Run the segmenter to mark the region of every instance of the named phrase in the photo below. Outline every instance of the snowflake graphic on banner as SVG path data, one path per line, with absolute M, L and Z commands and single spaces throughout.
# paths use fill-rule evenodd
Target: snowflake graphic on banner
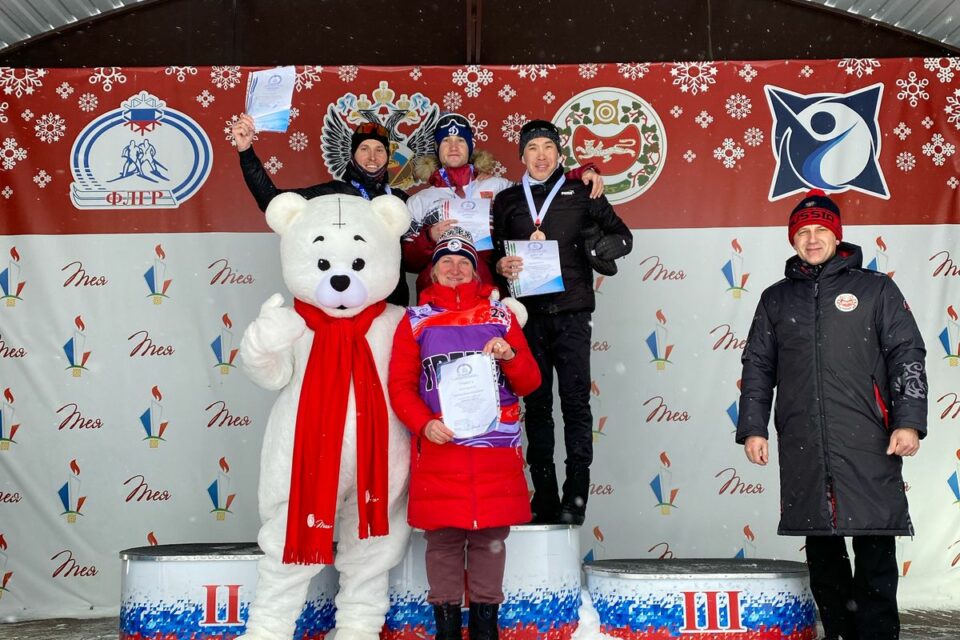
M 806 64 L 800 71 L 798 75 L 805 78 L 810 78 L 814 73 L 813 68 Z
M 267 161 L 263 163 L 264 168 L 272 175 L 275 175 L 279 170 L 283 168 L 283 163 L 275 156 L 271 156 Z
M 4 187 L 4 188 L 0 193 L 5 199 L 9 200 L 14 193 L 13 189 L 9 185 Z
M 683 112 L 683 108 L 678 105 L 674 105 L 670 110 L 670 114 L 675 118 L 679 118 Z
M 232 128 L 239 120 L 239 116 L 235 115 L 226 121 L 223 130 L 225 134 L 225 138 L 232 146 L 236 147 L 236 142 L 232 133 Z M 254 132 L 253 141 L 258 141 L 258 136 Z
M 91 93 L 83 93 L 78 98 L 78 108 L 84 112 L 92 112 L 98 107 L 98 99 L 96 95 Z
M 921 121 L 921 125 L 925 127 L 926 129 L 930 129 L 933 126 L 934 122 L 932 118 L 928 116 L 927 116 Z
M 916 158 L 912 153 L 904 151 L 899 154 L 896 159 L 896 166 L 901 170 L 905 172 L 911 171 L 916 165 Z
M 171 66 L 165 68 L 165 75 L 172 75 L 176 77 L 177 81 L 181 83 L 185 81 L 188 75 L 192 76 L 197 75 L 198 71 L 196 67 L 190 66 Z
M 201 93 L 196 96 L 196 101 L 204 108 L 206 108 L 215 101 L 215 96 L 207 90 L 205 88 Z
M 597 76 L 598 70 L 598 64 L 579 64 L 578 67 L 578 74 L 581 78 L 586 79 L 591 79 Z
M 551 91 L 547 91 L 542 97 L 543 101 L 547 104 L 551 104 L 555 101 L 556 97 Z
M 713 154 L 714 158 L 721 162 L 725 168 L 730 169 L 734 167 L 738 160 L 742 159 L 745 155 L 745 150 L 737 144 L 735 140 L 731 138 L 725 138 L 721 144 L 721 146 L 714 149 Z
M 74 93 L 74 88 L 66 82 L 62 82 L 55 91 L 61 98 L 65 100 L 69 98 L 72 93 Z
M 45 170 L 41 169 L 33 178 L 33 182 L 37 184 L 40 189 L 44 189 L 52 180 L 52 178 Z
M 519 113 L 514 113 L 503 120 L 501 130 L 504 138 L 514 144 L 519 143 L 520 135 L 520 130 L 523 125 L 527 121 L 527 117 Z
M 422 76 L 422 72 L 421 67 L 417 66 L 412 69 L 409 74 L 410 78 L 416 81 Z
M 702 128 L 705 129 L 712 123 L 714 119 L 707 111 L 702 110 L 699 115 L 695 117 L 694 121 Z
M 323 67 L 316 65 L 307 65 L 303 67 L 303 71 L 299 72 L 295 81 L 293 87 L 298 93 L 306 89 L 313 89 L 313 82 L 320 82 L 320 75 L 323 71 Z
M 307 148 L 309 140 L 307 135 L 301 132 L 294 132 L 289 139 L 289 145 L 292 150 L 299 152 L 304 150 Z
M 498 95 L 505 103 L 509 103 L 517 94 L 516 90 L 513 89 L 510 84 L 505 84 L 498 93 Z
M 500 162 L 496 160 L 493 171 L 493 175 L 497 177 L 503 177 L 507 172 L 507 168 Z
M 682 156 L 688 163 L 692 163 L 697 156 L 696 155 L 692 150 L 688 149 Z
M 215 87 L 222 90 L 229 90 L 234 88 L 240 83 L 241 77 L 239 66 L 212 66 L 210 73 L 211 80 Z
M 753 68 L 751 64 L 747 63 L 738 71 L 738 75 L 747 83 L 749 83 L 759 75 L 755 68 Z
M 34 126 L 35 133 L 37 138 L 46 143 L 53 143 L 58 141 L 65 135 L 65 121 L 60 115 L 52 113 L 47 113 L 39 118 L 36 122 Z
M 955 176 L 951 176 L 947 181 L 947 185 L 952 189 L 956 189 L 960 184 L 960 180 Z
M 27 150 L 19 146 L 17 142 L 14 138 L 9 137 L 4 139 L 0 151 L 0 159 L 2 159 L 2 166 L 4 170 L 10 170 L 14 168 L 18 162 L 27 159 Z
M 452 73 L 452 81 L 458 86 L 465 86 L 464 90 L 467 96 L 473 98 L 477 97 L 480 93 L 483 86 L 489 85 L 493 80 L 493 73 L 489 69 L 485 69 L 478 65 L 468 65 L 467 67 L 458 69 Z
M 910 71 L 906 79 L 898 79 L 895 84 L 902 89 L 897 95 L 898 100 L 905 100 L 909 103 L 911 107 L 916 107 L 919 101 L 929 99 L 929 93 L 925 90 L 930 81 L 925 78 L 919 79 L 915 71 Z
M 343 82 L 353 82 L 356 78 L 358 74 L 359 68 L 353 65 L 346 65 L 338 67 L 338 78 Z
M 922 146 L 922 150 L 923 154 L 931 158 L 932 162 L 937 166 L 944 166 L 946 158 L 952 156 L 955 152 L 955 145 L 946 141 L 943 135 L 939 133 L 934 133 L 930 141 Z
M 35 90 L 42 87 L 42 80 L 47 74 L 47 70 L 42 68 L 36 69 L 22 68 L 24 69 L 17 69 L 10 67 L 0 67 L 0 85 L 3 89 L 3 93 L 7 95 L 13 95 L 19 99 L 24 95 L 32 95 Z
M 756 127 L 751 127 L 744 132 L 744 143 L 751 147 L 756 147 L 763 143 L 764 135 L 762 130 Z
M 29 109 L 26 109 L 21 113 L 21 117 L 23 120 L 28 122 L 32 120 L 34 116 L 33 112 Z
M 847 75 L 856 75 L 857 78 L 861 78 L 865 75 L 869 76 L 873 74 L 875 68 L 881 67 L 879 60 L 871 58 L 844 58 L 838 64 L 838 68 L 844 69 Z
M 458 92 L 450 91 L 445 94 L 443 98 L 443 104 L 446 111 L 455 112 L 462 106 L 462 98 Z
M 906 139 L 913 131 L 906 125 L 906 123 L 901 121 L 893 130 L 893 133 L 902 141 Z
M 557 65 L 535 64 L 529 65 L 511 65 L 510 70 L 516 70 L 520 79 L 529 79 L 532 83 L 541 78 L 547 78 L 550 70 L 555 70 Z
M 669 73 L 673 76 L 673 86 L 679 86 L 681 93 L 689 93 L 694 96 L 700 93 L 706 93 L 710 85 L 715 84 L 718 71 L 712 62 L 682 62 L 673 65 Z
M 938 80 L 942 83 L 951 83 L 954 77 L 955 71 L 960 70 L 960 59 L 947 57 L 949 58 L 924 58 L 924 68 L 930 71 L 936 72 Z
M 484 131 L 484 130 L 488 124 L 488 120 L 478 120 L 476 114 L 471 112 L 466 116 L 471 125 L 474 133 L 474 137 L 477 141 L 484 142 L 488 141 L 488 136 Z
M 725 104 L 725 108 L 728 115 L 735 119 L 743 119 L 750 115 L 752 107 L 750 99 L 743 94 L 737 93 L 727 98 Z
M 634 81 L 643 78 L 649 71 L 650 66 L 649 63 L 630 63 L 626 64 L 617 64 L 618 73 L 628 80 L 632 80 Z
M 93 72 L 89 78 L 90 84 L 101 84 L 104 91 L 108 92 L 112 91 L 114 83 L 119 84 L 125 84 L 127 79 L 121 67 L 95 67 Z
M 946 122 L 954 124 L 956 129 L 960 130 L 960 89 L 954 90 L 954 96 L 949 96 L 945 99 L 947 100 L 947 105 L 944 110 L 948 117 Z

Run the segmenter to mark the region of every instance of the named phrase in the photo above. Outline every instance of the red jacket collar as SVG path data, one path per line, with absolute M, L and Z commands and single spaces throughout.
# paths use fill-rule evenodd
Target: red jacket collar
M 449 287 L 434 283 L 422 291 L 420 295 L 420 304 L 430 304 L 442 309 L 457 310 L 468 309 L 477 305 L 480 301 L 488 299 L 494 288 L 490 285 L 482 283 L 475 276 L 474 280 L 454 287 Z

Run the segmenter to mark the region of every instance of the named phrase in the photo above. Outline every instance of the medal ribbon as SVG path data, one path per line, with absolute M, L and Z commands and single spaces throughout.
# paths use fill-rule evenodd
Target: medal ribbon
M 365 200 L 370 201 L 371 197 L 364 187 L 356 180 L 351 180 L 351 185 L 360 192 L 361 195 Z M 392 192 L 390 185 L 385 185 L 385 193 L 391 196 Z
M 476 186 L 476 182 L 474 179 L 474 170 L 472 165 L 470 165 L 470 179 L 468 185 L 470 190 L 465 190 L 465 197 L 462 199 L 472 199 Z M 438 173 L 443 181 L 452 191 L 455 197 L 460 198 L 456 193 L 456 186 L 451 183 L 445 168 L 440 168 Z
M 525 173 L 522 179 L 522 185 L 531 217 L 538 231 L 547 214 L 549 208 L 553 200 L 561 188 L 565 181 L 565 176 L 561 175 L 544 202 L 540 212 L 536 209 L 531 190 L 529 174 Z

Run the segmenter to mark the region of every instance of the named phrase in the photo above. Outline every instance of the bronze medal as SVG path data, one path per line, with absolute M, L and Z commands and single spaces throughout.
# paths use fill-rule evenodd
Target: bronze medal
M 535 241 L 541 241 L 546 240 L 545 234 L 538 228 L 530 235 L 530 240 Z

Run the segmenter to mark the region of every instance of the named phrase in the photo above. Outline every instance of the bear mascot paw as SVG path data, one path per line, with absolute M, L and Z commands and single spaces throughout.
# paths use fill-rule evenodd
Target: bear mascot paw
M 393 336 L 404 309 L 383 302 L 400 277 L 400 239 L 411 219 L 405 205 L 395 196 L 381 196 L 370 202 L 356 196 L 328 195 L 308 200 L 288 192 L 275 198 L 266 209 L 266 222 L 279 236 L 283 280 L 295 300 L 292 308 L 284 305 L 282 296 L 274 293 L 245 332 L 240 349 L 243 368 L 256 383 L 268 389 L 281 390 L 269 416 L 263 440 L 258 495 L 261 523 L 258 540 L 264 555 L 258 565 L 258 581 L 247 624 L 246 640 L 289 640 L 293 635 L 312 578 L 331 563 L 339 571 L 335 636 L 339 640 L 377 640 L 388 609 L 388 571 L 400 561 L 407 547 L 406 492 L 409 469 L 408 434 L 390 408 L 386 382 Z M 339 537 L 333 556 L 334 524 Z

